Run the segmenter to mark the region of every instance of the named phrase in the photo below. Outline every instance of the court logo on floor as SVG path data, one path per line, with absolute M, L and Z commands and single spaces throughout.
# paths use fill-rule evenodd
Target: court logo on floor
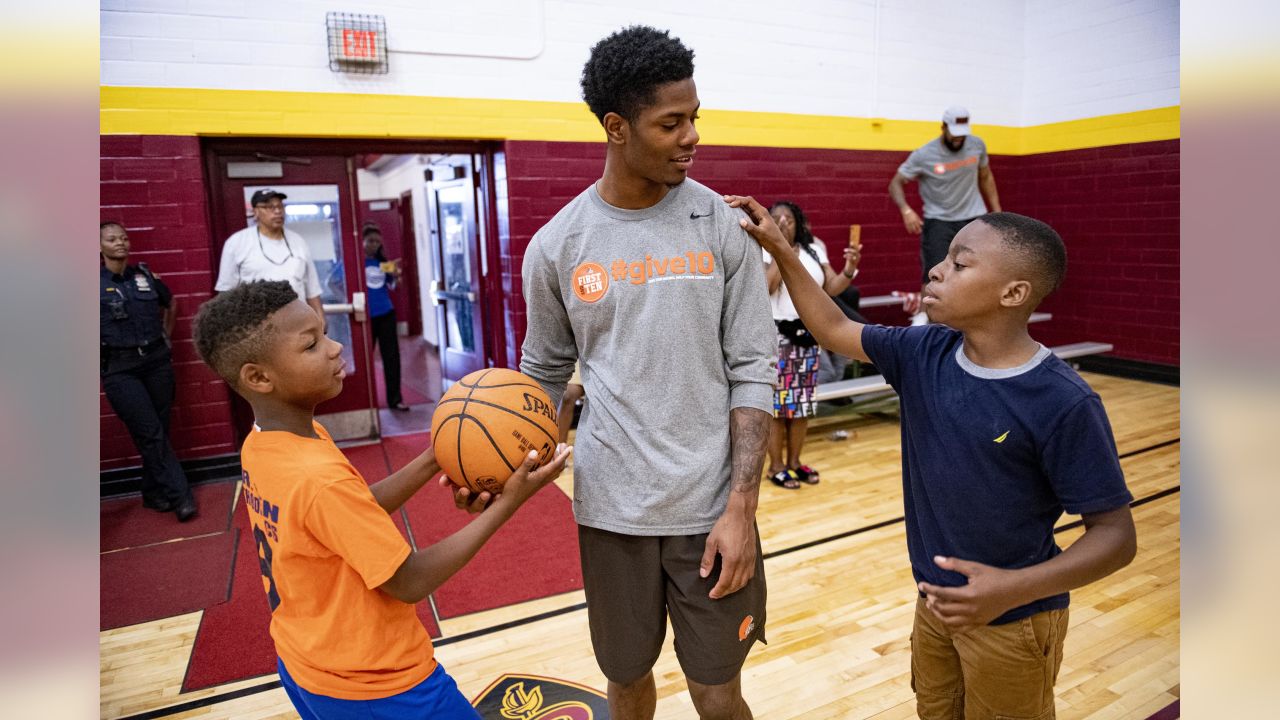
M 597 690 L 572 682 L 537 676 L 516 674 L 504 674 L 487 688 L 472 703 L 484 720 L 609 720 L 607 697 Z

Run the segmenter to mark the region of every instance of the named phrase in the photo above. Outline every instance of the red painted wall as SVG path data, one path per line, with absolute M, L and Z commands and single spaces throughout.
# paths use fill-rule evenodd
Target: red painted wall
M 997 156 L 991 161 L 1004 208 L 1046 220 L 1063 234 L 1070 258 L 1067 282 L 1042 308 L 1055 314 L 1052 321 L 1034 326 L 1037 338 L 1050 345 L 1085 340 L 1111 341 L 1118 357 L 1178 365 L 1178 250 L 1179 144 L 1178 140 L 1017 157 Z M 919 286 L 919 239 L 904 232 L 898 212 L 887 197 L 887 183 L 907 152 L 727 147 L 700 147 L 691 176 L 716 191 L 753 195 L 765 203 L 780 199 L 796 200 L 808 215 L 815 235 L 827 242 L 829 254 L 836 259 L 847 241 L 849 224 L 861 224 L 864 253 L 858 285 L 866 297 Z M 534 233 L 564 205 L 598 177 L 603 166 L 604 143 L 507 142 L 506 147 L 510 189 L 511 243 L 502 268 L 510 288 L 519 289 L 522 255 Z M 513 337 L 523 338 L 525 323 L 522 304 L 513 302 L 509 317 Z M 891 309 L 869 313 L 876 322 L 900 323 L 903 314 Z M 914 207 L 921 207 L 914 184 L 907 191 Z
M 207 216 L 207 198 L 198 138 L 188 137 L 153 136 L 102 136 L 100 147 L 100 218 L 124 223 L 131 241 L 131 262 L 145 262 L 173 292 L 180 310 L 174 333 L 173 353 L 177 388 L 171 423 L 172 440 L 180 459 L 197 458 L 234 452 L 227 386 L 198 360 L 191 338 L 192 320 L 199 304 L 211 296 L 215 273 L 211 265 L 210 233 Z M 125 427 L 112 412 L 104 395 L 100 395 L 100 462 L 102 470 L 141 464 Z
M 1068 276 L 1062 288 L 1046 300 L 1042 309 L 1054 313 L 1052 321 L 1035 326 L 1037 339 L 1051 345 L 1087 339 L 1114 343 L 1113 355 L 1129 359 L 1173 365 L 1179 365 L 1179 281 L 1180 141 L 1173 140 L 1042 154 L 1001 159 L 999 168 L 1007 164 L 1010 171 L 995 171 L 1004 209 L 1030 215 L 1051 224 L 1063 237 L 1068 249 Z
M 1050 345 L 1083 340 L 1111 341 L 1118 357 L 1175 365 L 1179 363 L 1179 144 L 1178 140 L 1016 157 L 997 156 L 992 160 L 1004 208 L 1046 220 L 1066 239 L 1070 261 L 1067 282 L 1042 308 L 1054 313 L 1054 320 L 1034 326 L 1035 337 Z M 104 136 L 101 140 L 101 212 L 103 219 L 118 219 L 129 228 L 135 260 L 145 260 L 175 292 L 181 305 L 175 345 L 178 392 L 173 421 L 174 444 L 183 459 L 235 452 L 226 387 L 198 361 L 190 342 L 191 320 L 198 305 L 212 294 L 211 242 L 199 142 L 196 138 L 149 136 Z M 837 259 L 853 222 L 863 225 L 864 261 L 858 284 L 866 296 L 916 288 L 919 270 L 919 240 L 903 231 L 897 210 L 888 199 L 885 186 L 906 152 L 727 147 L 700 147 L 692 177 L 718 191 L 751 194 L 764 202 L 791 198 L 807 212 L 816 235 L 826 241 L 831 255 Z M 499 218 L 508 364 L 515 367 L 526 326 L 519 274 L 524 253 L 533 234 L 565 204 L 600 176 L 604 157 L 604 143 L 512 142 L 504 143 L 505 165 L 499 169 L 499 200 L 505 192 L 509 213 Z M 101 398 L 102 468 L 137 465 L 138 459 L 124 428 Z M 901 323 L 903 314 L 886 308 L 869 314 L 874 321 Z M 921 206 L 913 186 L 907 191 L 914 206 Z

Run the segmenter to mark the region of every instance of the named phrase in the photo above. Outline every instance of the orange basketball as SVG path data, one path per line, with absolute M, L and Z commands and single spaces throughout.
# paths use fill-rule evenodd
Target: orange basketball
M 459 485 L 468 487 L 475 492 L 500 492 L 507 479 L 520 465 L 530 449 L 538 452 L 537 466 L 548 461 L 554 454 L 558 438 L 557 413 L 548 395 L 535 380 L 514 370 L 494 368 L 470 373 L 455 384 L 443 395 L 433 415 L 431 436 L 436 458 L 448 477 Z

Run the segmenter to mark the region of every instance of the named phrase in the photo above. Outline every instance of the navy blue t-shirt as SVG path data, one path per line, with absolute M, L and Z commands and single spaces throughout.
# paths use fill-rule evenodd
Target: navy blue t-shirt
M 864 351 L 900 396 L 905 514 L 908 548 L 915 580 L 942 586 L 966 585 L 965 576 L 938 568 L 931 558 L 939 554 L 1012 570 L 1044 562 L 1060 553 L 1052 528 L 1063 513 L 1086 514 L 1117 509 L 1133 500 L 1123 478 L 1110 425 L 1099 397 L 1072 368 L 1043 347 L 1032 360 L 1018 368 L 995 370 L 979 367 L 963 356 L 961 332 L 934 324 L 907 328 L 866 325 L 861 335 Z M 990 624 L 1004 624 L 1043 611 L 1068 607 L 1069 595 L 1064 593 L 1009 610 Z

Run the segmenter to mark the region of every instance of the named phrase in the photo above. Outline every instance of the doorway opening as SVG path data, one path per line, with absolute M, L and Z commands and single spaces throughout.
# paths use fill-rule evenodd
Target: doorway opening
M 498 215 L 506 215 L 505 203 L 496 203 L 503 159 L 500 146 L 490 144 L 262 138 L 205 141 L 215 235 L 212 258 L 216 268 L 227 236 L 253 224 L 252 193 L 265 187 L 285 194 L 286 229 L 303 238 L 320 279 L 328 333 L 342 344 L 349 373 L 341 395 L 317 408 L 317 418 L 338 441 L 358 442 L 428 430 L 435 404 L 444 390 L 470 371 L 506 363 L 504 308 L 499 261 L 508 242 Z M 233 416 L 241 439 L 253 421 L 247 404 L 233 397 Z

